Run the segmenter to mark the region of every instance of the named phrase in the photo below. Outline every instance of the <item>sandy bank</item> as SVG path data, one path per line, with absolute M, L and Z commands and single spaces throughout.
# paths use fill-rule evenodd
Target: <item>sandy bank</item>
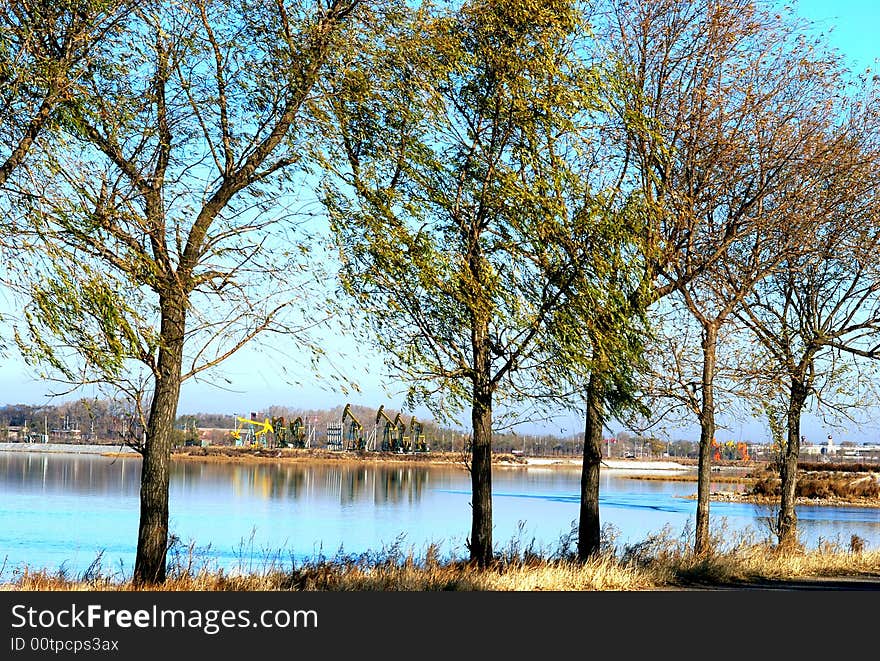
M 686 471 L 693 470 L 693 468 L 673 461 L 655 460 L 613 459 L 603 459 L 602 464 L 602 470 L 633 470 L 643 472 L 664 471 Z M 554 458 L 526 457 L 525 461 L 527 466 L 560 466 L 581 467 L 583 463 L 582 458 Z
M 314 461 L 391 462 L 446 464 L 464 464 L 461 453 L 438 452 L 409 454 L 379 453 L 361 453 L 316 449 L 256 449 L 214 446 L 205 448 L 179 448 L 173 451 L 173 458 L 179 460 L 217 462 L 291 462 Z M 138 456 L 134 450 L 126 446 L 89 444 L 28 443 L 0 443 L 0 451 L 19 452 L 116 455 L 120 454 Z M 496 454 L 493 458 L 493 464 L 500 467 L 525 468 L 529 467 L 579 469 L 582 465 L 582 457 L 516 457 L 512 455 Z M 673 461 L 624 459 L 607 459 L 602 461 L 602 470 L 654 473 L 682 472 L 694 469 Z

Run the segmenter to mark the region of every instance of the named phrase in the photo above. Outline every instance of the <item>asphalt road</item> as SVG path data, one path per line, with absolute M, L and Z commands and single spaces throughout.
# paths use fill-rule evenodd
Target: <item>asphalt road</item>
M 740 582 L 721 584 L 706 584 L 700 583 L 670 589 L 674 590 L 697 591 L 790 591 L 880 591 L 880 576 L 866 575 L 865 576 L 821 577 L 777 580 L 763 580 L 751 582 Z

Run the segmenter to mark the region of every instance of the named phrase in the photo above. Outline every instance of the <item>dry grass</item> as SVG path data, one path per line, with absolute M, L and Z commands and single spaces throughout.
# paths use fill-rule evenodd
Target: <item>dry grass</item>
M 821 472 L 806 472 L 799 473 L 795 490 L 796 497 L 812 499 L 839 499 L 855 501 L 866 500 L 875 500 L 880 498 L 880 480 L 871 473 Z M 777 497 L 780 493 L 781 483 L 777 475 L 765 474 L 755 480 L 750 493 L 757 496 Z
M 675 549 L 654 555 L 646 564 L 665 576 L 669 584 L 718 584 L 772 580 L 788 580 L 861 576 L 880 577 L 880 551 L 864 551 L 864 540 L 853 535 L 847 547 L 829 542 L 821 543 L 817 549 L 807 550 L 800 544 L 788 549 L 769 543 L 751 543 L 744 541 L 726 550 L 715 550 L 700 556 Z
M 862 473 L 871 472 L 880 472 L 880 464 L 873 462 L 818 462 L 798 461 L 798 470 L 809 471 L 858 472 Z
M 603 530 L 603 553 L 584 563 L 577 562 L 573 547 L 574 535 L 563 537 L 555 551 L 541 550 L 513 539 L 498 555 L 494 565 L 483 570 L 457 558 L 441 559 L 432 545 L 420 557 L 396 544 L 375 553 L 347 556 L 341 553 L 330 559 L 321 557 L 283 567 L 278 555 L 264 557 L 256 563 L 241 561 L 237 570 L 212 569 L 206 561 L 200 565 L 193 556 L 193 549 L 170 556 L 169 576 L 165 584 L 148 589 L 167 591 L 624 591 L 652 590 L 746 582 L 863 576 L 880 577 L 880 551 L 865 551 L 865 540 L 853 535 L 848 545 L 824 542 L 817 549 L 806 550 L 800 545 L 784 550 L 768 541 L 757 542 L 746 536 L 728 535 L 722 526 L 713 539 L 710 552 L 695 556 L 687 533 L 675 539 L 667 529 L 637 544 L 617 547 L 613 527 Z M 10 579 L 0 574 L 6 590 L 41 591 L 135 591 L 129 579 L 102 571 L 100 558 L 81 576 L 25 568 L 14 570 Z
M 262 575 L 233 576 L 219 573 L 173 578 L 150 590 L 173 591 L 366 591 L 520 591 L 639 590 L 652 589 L 653 584 L 646 581 L 643 573 L 603 559 L 583 565 L 570 562 L 482 570 L 466 565 L 448 565 L 430 568 L 420 566 L 375 568 L 314 567 L 289 573 Z M 134 589 L 130 583 L 83 581 L 64 579 L 38 572 L 24 574 L 5 589 L 28 591 L 130 591 Z
M 335 451 L 318 448 L 273 448 L 230 446 L 208 446 L 206 447 L 182 447 L 173 449 L 172 459 L 176 461 L 194 461 L 212 463 L 364 463 L 390 463 L 460 465 L 464 462 L 461 452 L 396 453 L 392 452 Z M 493 465 L 523 465 L 527 463 L 525 459 L 508 454 L 498 453 L 492 455 Z
M 290 571 L 243 575 L 230 574 L 222 571 L 206 572 L 188 576 L 172 576 L 162 585 L 148 589 L 166 591 L 440 591 L 587 591 L 610 590 L 624 591 L 653 589 L 657 585 L 650 572 L 624 565 L 605 555 L 584 564 L 568 561 L 541 561 L 530 564 L 506 565 L 499 563 L 489 569 L 480 569 L 464 562 L 430 565 L 411 563 L 373 567 L 343 563 L 331 563 L 306 566 Z M 23 571 L 13 582 L 6 585 L 7 589 L 27 591 L 130 591 L 135 589 L 129 581 L 121 582 L 104 579 L 84 581 L 48 573 Z
M 672 474 L 668 475 L 664 474 L 659 475 L 655 474 L 644 474 L 622 475 L 618 476 L 627 479 L 669 482 L 698 482 L 698 475 L 695 473 L 687 473 L 683 474 Z M 748 484 L 756 481 L 752 477 L 745 475 L 733 475 L 712 473 L 710 481 L 714 483 L 731 483 Z

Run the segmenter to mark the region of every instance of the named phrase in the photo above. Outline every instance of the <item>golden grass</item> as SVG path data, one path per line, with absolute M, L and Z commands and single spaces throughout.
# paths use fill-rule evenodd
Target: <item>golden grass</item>
M 788 551 L 766 545 L 756 545 L 750 548 L 740 548 L 736 553 L 708 554 L 700 557 L 689 555 L 661 565 L 663 571 L 674 583 L 685 584 L 693 582 L 712 583 L 754 582 L 764 580 L 793 580 L 809 578 L 832 578 L 846 576 L 875 576 L 880 578 L 880 551 L 858 552 L 843 551 L 837 548 L 820 548 L 809 552 L 801 550 Z
M 307 570 L 238 576 L 217 572 L 170 578 L 162 585 L 145 588 L 152 591 L 364 591 L 590 591 L 608 590 L 623 591 L 652 589 L 658 585 L 649 572 L 621 564 L 605 556 L 582 565 L 573 561 L 543 562 L 533 566 L 499 567 L 481 569 L 465 564 L 430 567 L 418 566 L 404 566 L 368 568 L 315 567 Z M 130 582 L 115 582 L 103 579 L 86 581 L 63 579 L 45 572 L 24 572 L 13 582 L 6 585 L 6 589 L 27 591 L 135 591 Z
M 270 561 L 264 570 L 238 571 L 205 568 L 194 571 L 191 558 L 169 570 L 169 578 L 161 585 L 135 589 L 130 581 L 102 574 L 99 562 L 80 577 L 25 568 L 13 572 L 12 580 L 5 581 L 2 589 L 28 591 L 131 591 L 139 589 L 162 591 L 599 591 L 629 591 L 660 590 L 766 581 L 874 576 L 880 583 L 880 550 L 864 551 L 864 540 L 853 535 L 847 546 L 825 542 L 811 551 L 799 546 L 785 550 L 767 541 L 755 543 L 747 538 L 734 539 L 723 548 L 720 540 L 735 537 L 718 531 L 707 554 L 694 555 L 686 538 L 672 538 L 666 530 L 637 544 L 616 548 L 605 530 L 603 547 L 610 549 L 582 564 L 572 554 L 570 537 L 554 554 L 541 554 L 512 542 L 492 566 L 482 569 L 460 560 L 439 560 L 435 547 L 429 547 L 421 560 L 394 547 L 377 553 L 310 561 L 286 569 Z

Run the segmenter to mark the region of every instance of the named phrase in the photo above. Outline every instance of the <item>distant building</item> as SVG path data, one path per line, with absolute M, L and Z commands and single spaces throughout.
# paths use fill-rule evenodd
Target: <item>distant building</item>
M 70 443 L 77 444 L 82 442 L 82 433 L 80 429 L 72 428 L 62 428 L 60 429 L 52 429 L 50 434 L 51 442 L 56 443 Z
M 835 445 L 832 435 L 830 433 L 826 440 L 816 444 L 805 443 L 805 437 L 802 436 L 801 455 L 813 456 L 830 455 L 835 455 L 839 452 L 839 447 Z
M 4 442 L 23 442 L 27 441 L 28 428 L 24 426 L 9 425 L 3 429 L 4 437 Z
M 197 427 L 199 443 L 202 447 L 213 445 L 233 445 L 233 440 L 232 433 L 234 430 L 229 428 L 209 427 Z

